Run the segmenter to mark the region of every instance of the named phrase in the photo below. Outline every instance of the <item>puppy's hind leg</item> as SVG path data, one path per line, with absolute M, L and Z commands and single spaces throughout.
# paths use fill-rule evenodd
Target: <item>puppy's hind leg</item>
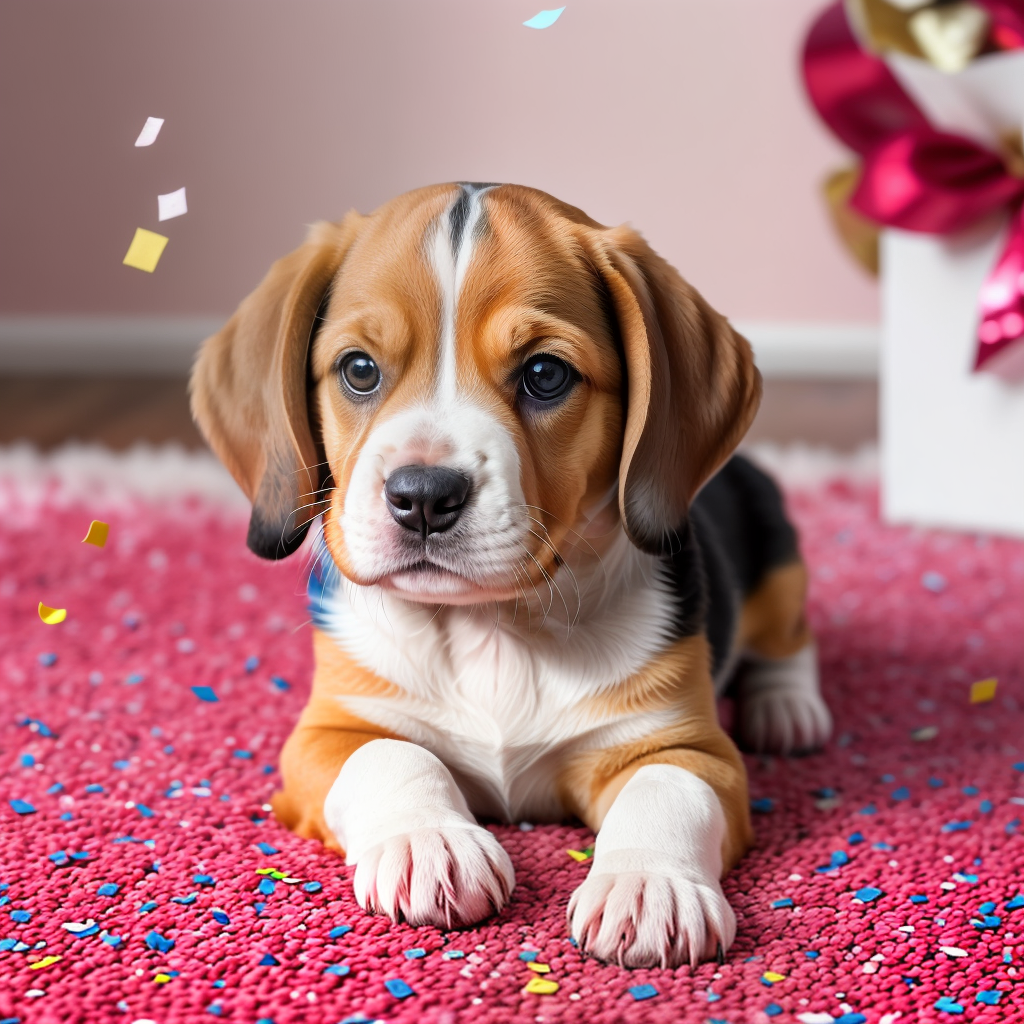
M 745 749 L 759 753 L 786 754 L 818 749 L 830 738 L 833 721 L 820 692 L 817 652 L 804 612 L 808 573 L 802 562 L 796 561 L 770 571 L 754 592 L 747 597 L 742 610 L 739 640 L 743 658 L 737 674 L 736 688 L 738 738 Z

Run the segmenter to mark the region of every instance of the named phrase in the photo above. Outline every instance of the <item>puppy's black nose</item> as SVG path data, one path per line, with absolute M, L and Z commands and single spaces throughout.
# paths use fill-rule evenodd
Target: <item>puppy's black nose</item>
M 443 532 L 455 524 L 465 506 L 471 484 L 470 479 L 456 470 L 439 466 L 409 465 L 395 470 L 388 476 L 384 488 L 386 503 L 393 518 L 402 526 L 420 533 L 425 538 L 431 533 Z

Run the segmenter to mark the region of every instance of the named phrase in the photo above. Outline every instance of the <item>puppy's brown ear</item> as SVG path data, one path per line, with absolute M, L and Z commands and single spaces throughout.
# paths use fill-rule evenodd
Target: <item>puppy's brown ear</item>
M 192 414 L 204 436 L 252 502 L 247 544 L 261 558 L 279 559 L 295 551 L 320 507 L 321 455 L 310 416 L 307 376 L 308 351 L 319 309 L 363 219 L 351 212 L 340 224 L 321 222 L 312 227 L 303 246 L 274 263 L 260 285 L 244 300 L 224 328 L 204 342 L 193 369 L 190 385 Z
M 752 422 L 760 401 L 761 381 L 749 343 L 632 229 L 620 228 L 587 232 L 587 248 L 610 294 L 622 341 L 628 401 L 619 479 L 619 506 L 627 534 L 637 546 L 654 554 L 674 550 L 679 542 L 677 531 L 685 525 L 688 507 L 700 487 L 730 455 Z

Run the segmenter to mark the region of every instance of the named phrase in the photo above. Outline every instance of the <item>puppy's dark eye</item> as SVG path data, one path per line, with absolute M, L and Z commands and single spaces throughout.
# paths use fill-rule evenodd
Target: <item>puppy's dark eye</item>
M 338 369 L 339 375 L 346 388 L 355 394 L 361 396 L 368 395 L 377 389 L 380 384 L 381 376 L 380 370 L 374 360 L 364 352 L 357 351 L 348 353 L 341 360 Z
M 521 381 L 521 392 L 538 402 L 552 402 L 564 396 L 572 388 L 576 378 L 575 372 L 563 360 L 550 355 L 542 354 L 531 358 L 524 366 Z

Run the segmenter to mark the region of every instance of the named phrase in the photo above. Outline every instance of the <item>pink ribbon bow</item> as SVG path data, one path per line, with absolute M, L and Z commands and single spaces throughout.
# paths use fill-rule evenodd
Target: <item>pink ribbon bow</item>
M 841 2 L 833 4 L 817 19 L 808 36 L 802 60 L 806 89 L 819 114 L 836 135 L 863 158 L 862 175 L 849 205 L 878 224 L 924 233 L 945 234 L 960 231 L 1002 208 L 1012 212 L 1011 230 L 1005 248 L 980 291 L 978 338 L 974 369 L 979 370 L 1011 345 L 1024 343 L 1024 181 L 1011 173 L 1003 156 L 966 137 L 936 131 L 880 58 L 864 52 L 850 28 Z M 1001 23 L 1010 26 L 1018 5 L 1010 0 L 985 5 L 1009 11 Z

